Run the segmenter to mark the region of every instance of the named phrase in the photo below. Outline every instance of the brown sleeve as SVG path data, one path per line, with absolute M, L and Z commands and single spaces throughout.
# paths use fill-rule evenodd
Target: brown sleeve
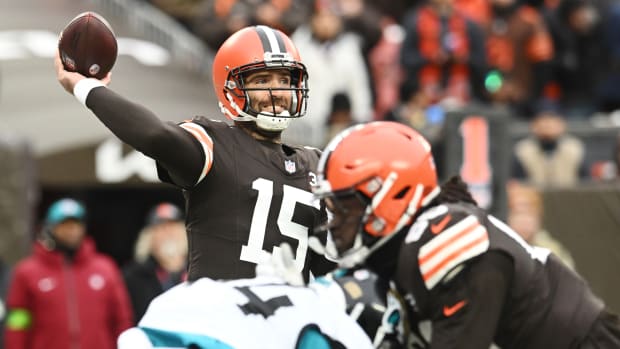
M 193 186 L 198 178 L 203 166 L 205 157 L 202 149 L 198 142 L 190 134 L 174 123 L 161 121 L 154 113 L 142 106 L 128 100 L 109 89 L 104 87 L 92 89 L 87 98 L 86 105 L 107 128 L 122 141 L 155 160 L 166 170 L 172 183 L 185 188 Z

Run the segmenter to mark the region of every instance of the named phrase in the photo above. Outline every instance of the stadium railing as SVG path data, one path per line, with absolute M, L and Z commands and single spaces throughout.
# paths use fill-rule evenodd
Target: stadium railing
M 111 16 L 125 21 L 127 25 L 139 35 L 169 50 L 174 61 L 190 71 L 200 74 L 210 75 L 210 68 L 214 53 L 197 37 L 172 18 L 157 8 L 145 1 L 127 0 L 96 0 L 104 15 Z

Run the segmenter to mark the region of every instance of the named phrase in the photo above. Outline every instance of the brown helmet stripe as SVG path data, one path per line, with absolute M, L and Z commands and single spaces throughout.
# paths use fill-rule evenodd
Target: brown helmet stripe
M 258 25 L 260 26 L 256 26 L 256 31 L 261 41 L 263 48 L 264 52 L 277 53 L 286 53 L 286 48 L 284 42 L 279 32 L 269 27 L 262 25 Z

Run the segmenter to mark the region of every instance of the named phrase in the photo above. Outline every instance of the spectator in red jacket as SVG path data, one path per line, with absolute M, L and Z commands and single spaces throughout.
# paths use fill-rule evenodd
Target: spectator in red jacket
M 5 349 L 65 349 L 70 348 L 113 349 L 119 334 L 132 325 L 131 305 L 118 268 L 112 260 L 105 256 L 96 252 L 93 241 L 85 236 L 85 207 L 73 199 L 62 199 L 51 205 L 46 216 L 44 228 L 39 240 L 35 243 L 32 255 L 21 261 L 15 266 L 9 288 L 7 300 L 8 313 L 6 322 Z

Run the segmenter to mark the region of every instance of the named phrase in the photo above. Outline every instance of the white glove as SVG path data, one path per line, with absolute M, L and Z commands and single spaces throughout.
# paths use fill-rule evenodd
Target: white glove
M 275 276 L 282 279 L 287 283 L 294 286 L 304 286 L 305 282 L 302 273 L 297 270 L 293 253 L 290 245 L 286 243 L 282 243 L 280 246 L 280 253 L 271 254 L 270 257 L 260 261 L 256 267 L 256 275 L 271 276 Z

